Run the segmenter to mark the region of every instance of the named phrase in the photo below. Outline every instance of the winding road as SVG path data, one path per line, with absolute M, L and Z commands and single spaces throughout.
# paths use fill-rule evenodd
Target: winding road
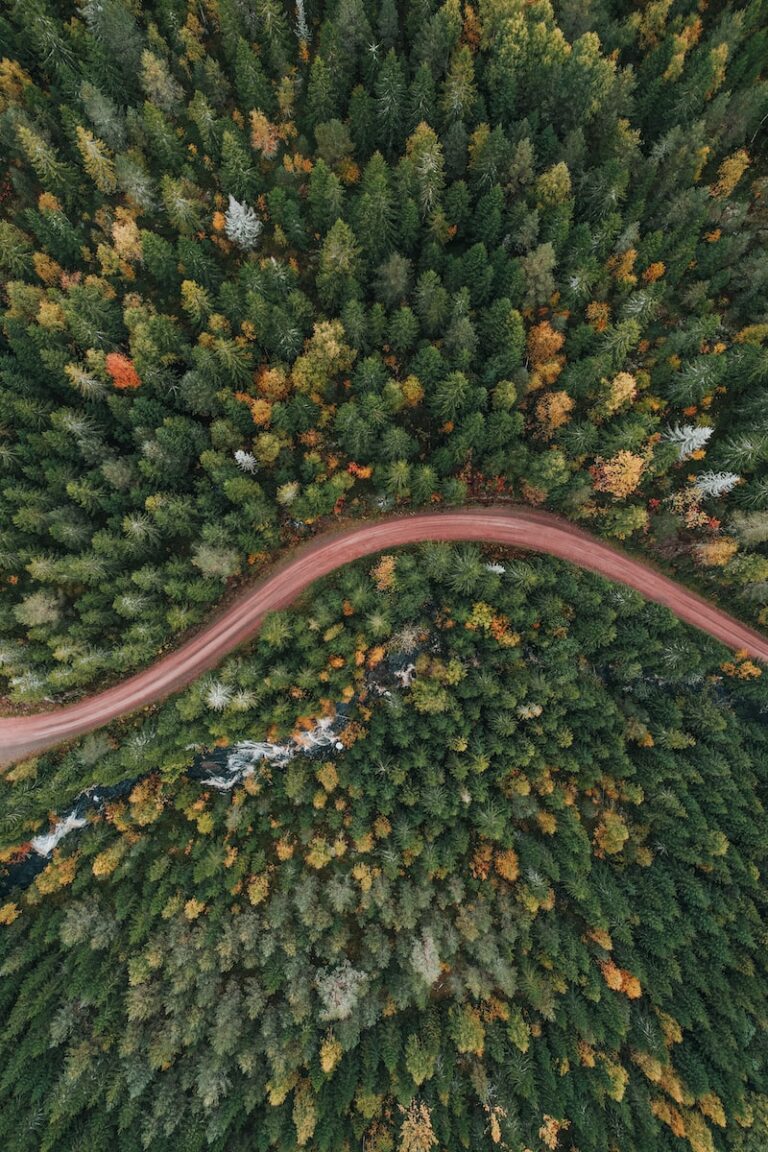
M 296 549 L 257 585 L 244 593 L 196 636 L 143 671 L 101 693 L 45 713 L 0 719 L 0 765 L 6 765 L 89 731 L 169 696 L 217 665 L 226 654 L 254 635 L 268 613 L 289 606 L 311 583 L 350 562 L 385 549 L 427 541 L 479 541 L 547 553 L 641 592 L 646 598 L 667 607 L 681 620 L 711 635 L 732 649 L 743 649 L 756 658 L 768 661 L 768 640 L 691 591 L 555 515 L 522 507 L 507 506 L 464 509 L 386 517 L 327 532 Z

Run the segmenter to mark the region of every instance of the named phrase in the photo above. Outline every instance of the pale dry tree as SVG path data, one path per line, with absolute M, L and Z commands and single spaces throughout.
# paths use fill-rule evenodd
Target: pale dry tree
M 673 443 L 678 447 L 678 459 L 683 460 L 689 457 L 695 452 L 701 450 L 712 435 L 713 429 L 708 427 L 678 424 L 667 429 L 662 438 L 666 442 Z
M 223 711 L 228 705 L 232 698 L 232 691 L 228 686 L 217 680 L 210 683 L 205 694 L 205 702 L 208 708 L 215 711 Z
M 702 497 L 717 497 L 727 494 L 740 482 L 741 478 L 737 473 L 706 471 L 697 476 L 694 487 Z
M 242 250 L 250 250 L 255 248 L 263 230 L 263 223 L 254 209 L 247 205 L 240 203 L 230 193 L 228 206 L 225 216 L 225 232 L 229 240 Z

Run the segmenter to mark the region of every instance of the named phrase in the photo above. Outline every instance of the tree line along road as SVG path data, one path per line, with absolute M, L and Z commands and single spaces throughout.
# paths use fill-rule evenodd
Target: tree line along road
M 294 550 L 258 584 L 246 592 L 188 642 L 139 673 L 105 691 L 52 711 L 20 717 L 0 718 L 0 765 L 6 765 L 104 725 L 112 720 L 167 697 L 217 665 L 226 654 L 255 634 L 268 613 L 288 607 L 309 585 L 343 565 L 385 549 L 429 541 L 477 541 L 547 553 L 632 588 L 673 612 L 679 619 L 711 635 L 732 649 L 743 649 L 753 657 L 768 661 L 768 640 L 695 593 L 555 515 L 522 507 L 507 506 L 475 508 L 391 516 L 327 532 Z

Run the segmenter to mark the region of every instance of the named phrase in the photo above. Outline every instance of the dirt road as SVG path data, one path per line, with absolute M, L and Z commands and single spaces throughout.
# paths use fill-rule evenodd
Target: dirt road
M 388 517 L 329 532 L 294 551 L 259 584 L 247 592 L 191 640 L 140 673 L 99 694 L 49 712 L 21 717 L 0 718 L 0 765 L 5 765 L 101 726 L 115 718 L 161 700 L 216 666 L 227 653 L 254 635 L 267 613 L 287 607 L 311 583 L 345 564 L 378 551 L 429 540 L 480 541 L 548 553 L 635 589 L 649 599 L 667 607 L 680 619 L 713 636 L 732 649 L 745 649 L 751 656 L 768 661 L 768 640 L 689 590 L 553 514 L 510 506 L 476 508 Z

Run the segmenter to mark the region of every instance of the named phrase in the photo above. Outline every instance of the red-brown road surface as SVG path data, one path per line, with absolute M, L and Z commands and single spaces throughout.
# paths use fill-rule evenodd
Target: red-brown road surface
M 296 550 L 255 587 L 248 591 L 191 640 L 140 673 L 99 694 L 46 713 L 0 719 L 0 766 L 7 764 L 97 728 L 114 719 L 167 697 L 217 665 L 227 653 L 255 634 L 267 613 L 287 607 L 313 582 L 345 564 L 381 550 L 426 541 L 480 541 L 548 553 L 633 588 L 651 600 L 668 607 L 678 618 L 713 636 L 732 649 L 743 649 L 760 660 L 768 660 L 768 640 L 689 590 L 553 514 L 513 506 L 477 508 L 388 517 L 324 534 Z

